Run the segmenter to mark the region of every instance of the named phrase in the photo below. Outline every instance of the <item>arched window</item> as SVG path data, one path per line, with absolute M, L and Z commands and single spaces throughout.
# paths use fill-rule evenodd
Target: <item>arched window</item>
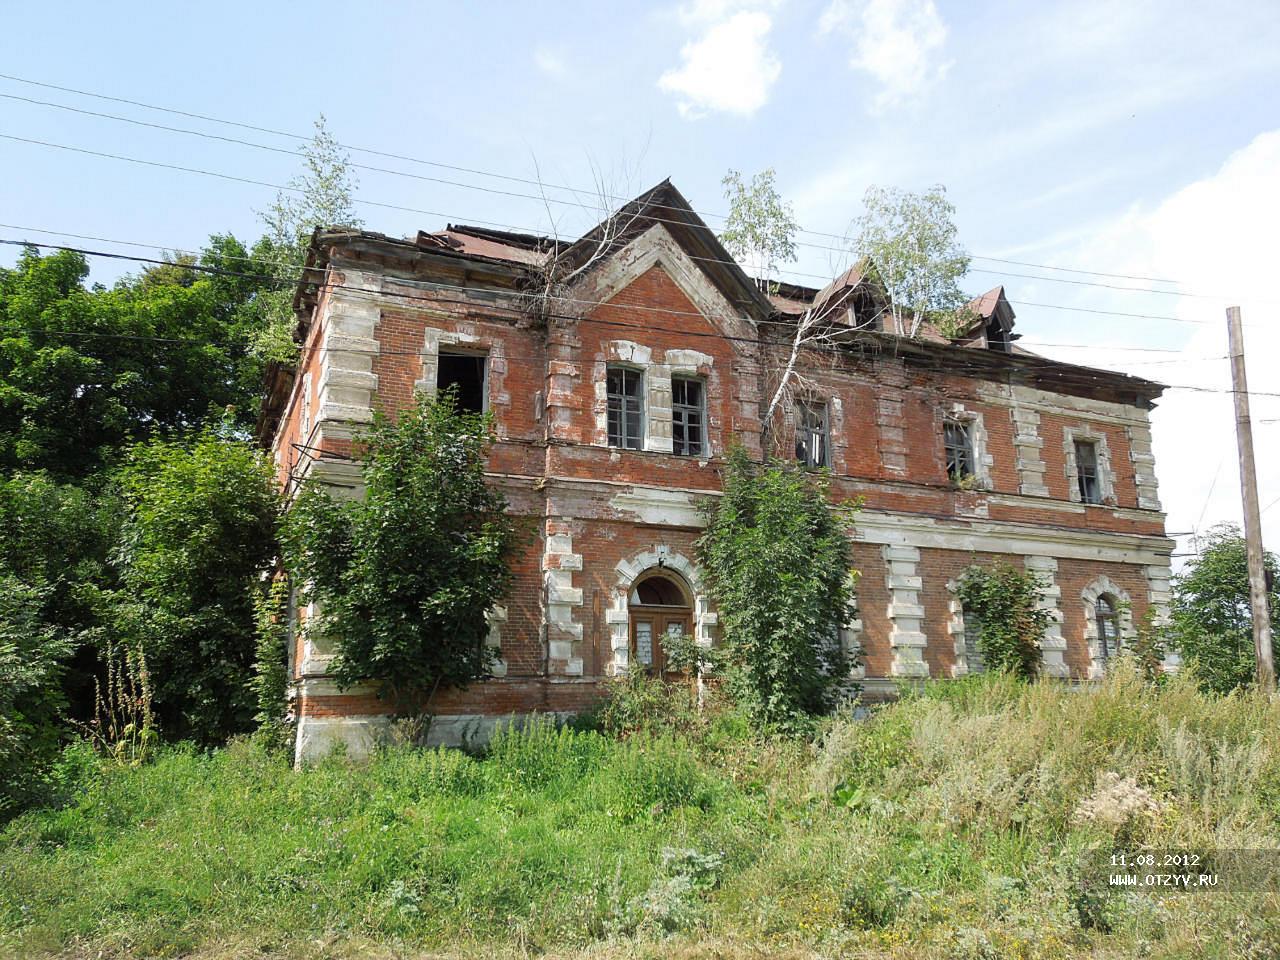
M 681 588 L 670 578 L 659 575 L 651 575 L 639 582 L 634 588 L 631 599 L 632 604 L 681 607 L 687 606 L 688 602 Z
M 1119 650 L 1120 626 L 1119 609 L 1114 597 L 1108 594 L 1104 594 L 1098 597 L 1095 606 L 1099 659 L 1105 661 L 1109 659 Z
M 985 667 L 979 643 L 982 627 L 981 619 L 977 612 L 969 609 L 962 609 L 964 632 L 964 650 L 967 672 L 971 674 L 981 673 L 985 671 Z

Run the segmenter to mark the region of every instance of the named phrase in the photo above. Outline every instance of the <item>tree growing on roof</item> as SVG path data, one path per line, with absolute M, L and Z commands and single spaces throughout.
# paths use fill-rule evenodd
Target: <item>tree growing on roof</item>
M 769 168 L 753 176 L 748 185 L 737 170 L 729 170 L 721 181 L 731 206 L 720 239 L 733 256 L 743 264 L 766 294 L 777 287 L 773 280 L 780 263 L 790 263 L 796 260 L 795 235 L 798 229 L 791 204 L 783 199 L 776 189 L 774 168 Z
M 771 168 L 754 175 L 748 184 L 737 171 L 730 170 L 722 180 L 731 207 L 720 239 L 727 250 L 753 273 L 762 292 L 773 295 L 779 288 L 775 278 L 781 263 L 795 262 L 797 225 L 791 204 L 782 199 L 775 186 L 775 171 Z M 787 357 L 777 373 L 763 421 L 765 434 L 763 441 L 767 451 L 773 422 L 778 411 L 788 409 L 798 392 L 817 392 L 800 371 L 799 359 L 806 347 L 833 349 L 838 341 L 848 339 L 852 330 L 848 324 L 833 322 L 845 313 L 851 292 L 863 272 L 859 265 L 842 272 L 833 268 L 832 273 L 839 276 L 820 291 L 786 334 Z
M 348 153 L 327 129 L 325 118 L 322 114 L 315 124 L 315 136 L 299 152 L 304 161 L 304 172 L 292 178 L 267 209 L 257 212 L 267 231 L 254 247 L 251 261 L 254 272 L 269 275 L 275 282 L 253 300 L 252 310 L 258 314 L 259 328 L 252 341 L 253 351 L 261 360 L 292 364 L 298 349 L 291 336 L 295 323 L 292 308 L 294 290 L 304 265 L 311 235 L 316 227 L 360 227 L 364 224 L 354 209 L 354 193 L 357 183 Z
M 856 254 L 873 264 L 874 273 L 886 295 L 893 333 L 916 338 L 927 321 L 935 321 L 948 330 L 967 300 L 958 283 L 968 269 L 970 258 L 958 241 L 953 206 L 947 198 L 945 187 L 938 184 L 922 194 L 872 185 L 864 195 L 864 212 L 856 221 L 857 233 L 854 245 Z

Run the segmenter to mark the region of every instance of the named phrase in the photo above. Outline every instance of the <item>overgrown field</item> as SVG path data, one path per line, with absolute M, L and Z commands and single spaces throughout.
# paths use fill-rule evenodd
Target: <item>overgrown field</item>
M 1097 691 L 1085 693 L 991 677 L 930 687 L 861 721 L 842 716 L 825 724 L 816 742 L 753 740 L 728 716 L 671 735 L 635 734 L 625 739 L 543 726 L 499 737 L 486 757 L 395 749 L 359 766 L 337 757 L 301 773 L 250 742 L 209 754 L 172 750 L 140 769 L 105 766 L 80 751 L 64 758 L 67 804 L 22 815 L 0 833 L 0 950 L 13 956 L 306 956 L 503 955 L 703 957 L 1269 957 L 1280 956 L 1280 897 L 1273 893 L 1145 895 L 1087 883 L 1075 863 L 1088 844 L 1266 848 L 1280 847 L 1280 705 L 1253 695 L 1207 697 L 1180 680 L 1156 690 L 1121 668 Z

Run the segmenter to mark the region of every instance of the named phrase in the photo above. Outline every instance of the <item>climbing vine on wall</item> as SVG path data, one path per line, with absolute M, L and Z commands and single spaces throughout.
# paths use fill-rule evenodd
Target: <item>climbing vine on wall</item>
M 974 565 L 966 569 L 959 579 L 958 592 L 965 613 L 979 624 L 977 647 L 988 670 L 1001 670 L 1029 679 L 1037 675 L 1041 661 L 1041 641 L 1051 621 L 1050 611 L 1040 608 L 1043 585 L 1034 574 L 1018 569 L 1005 561 L 988 566 Z

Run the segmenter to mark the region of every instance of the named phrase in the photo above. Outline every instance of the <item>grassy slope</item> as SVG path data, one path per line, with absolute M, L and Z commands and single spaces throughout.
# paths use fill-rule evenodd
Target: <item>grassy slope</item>
M 93 768 L 70 806 L 25 814 L 0 833 L 0 952 L 141 956 L 390 956 L 402 949 L 631 956 L 1174 957 L 1280 956 L 1280 896 L 1268 894 L 1146 896 L 1083 888 L 1069 865 L 1084 844 L 1100 841 L 1239 848 L 1280 846 L 1280 706 L 1255 697 L 1205 698 L 1181 682 L 1156 692 L 1122 670 L 1095 693 L 1074 693 L 1049 684 L 1027 687 L 996 678 L 939 686 L 879 712 L 872 721 L 833 720 L 819 745 L 750 742 L 723 723 L 681 738 L 636 736 L 622 743 L 591 733 L 542 729 L 501 739 L 482 761 L 454 752 L 393 751 L 358 767 L 336 758 L 300 774 L 246 743 L 206 757 L 173 750 L 143 769 Z M 1121 824 L 1105 812 L 1146 795 L 1122 783 L 1083 821 L 1077 809 L 1107 771 L 1131 777 L 1152 796 L 1145 809 Z

